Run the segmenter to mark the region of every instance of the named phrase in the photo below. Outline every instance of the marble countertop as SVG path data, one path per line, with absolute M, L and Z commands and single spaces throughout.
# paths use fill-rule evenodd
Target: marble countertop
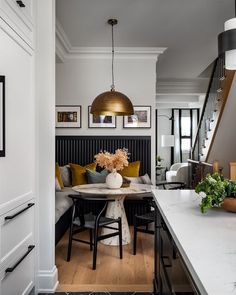
M 227 212 L 219 208 L 210 209 L 205 215 L 201 213 L 199 208 L 200 198 L 194 191 L 188 190 L 179 190 L 173 191 L 152 189 L 156 203 L 183 258 L 202 295 L 206 294 L 211 295 L 221 295 L 236 294 L 236 214 Z

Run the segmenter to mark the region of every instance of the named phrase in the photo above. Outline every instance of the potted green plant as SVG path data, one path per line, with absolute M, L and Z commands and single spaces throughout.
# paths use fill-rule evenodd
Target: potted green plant
M 165 159 L 160 158 L 162 157 L 158 155 L 156 158 L 157 161 L 157 165 L 160 166 L 161 165 L 161 161 Z
M 196 186 L 195 191 L 198 193 L 204 193 L 200 206 L 202 213 L 206 213 L 209 208 L 216 207 L 223 207 L 226 211 L 236 212 L 236 182 L 227 179 L 222 175 L 218 173 L 211 174 L 207 174 L 205 178 Z

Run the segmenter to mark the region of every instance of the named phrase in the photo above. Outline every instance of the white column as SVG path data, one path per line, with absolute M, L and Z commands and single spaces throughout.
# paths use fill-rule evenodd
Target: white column
M 55 74 L 55 0 L 41 0 L 36 2 L 36 55 L 35 53 L 36 83 L 35 87 L 36 93 L 36 138 L 37 174 L 36 179 L 37 187 L 38 207 L 36 219 L 36 226 L 38 242 L 37 248 L 36 291 L 39 292 L 54 292 L 58 284 L 57 275 L 57 269 L 55 266 L 55 143 Z

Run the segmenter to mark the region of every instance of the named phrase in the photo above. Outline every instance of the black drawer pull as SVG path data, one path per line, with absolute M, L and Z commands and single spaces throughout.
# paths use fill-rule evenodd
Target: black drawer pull
M 24 6 L 25 8 L 25 5 L 21 0 L 17 0 L 16 2 L 19 6 L 23 8 Z
M 19 259 L 13 267 L 10 267 L 5 270 L 5 273 L 9 273 L 14 271 L 17 266 L 23 261 L 26 256 L 28 256 L 29 253 L 34 249 L 35 245 L 29 245 L 28 248 L 27 252 Z
M 26 207 L 13 215 L 7 216 L 6 215 L 5 220 L 9 220 L 13 219 L 20 214 L 27 210 L 31 207 L 35 205 L 34 203 L 30 203 L 26 206 L 28 207 Z

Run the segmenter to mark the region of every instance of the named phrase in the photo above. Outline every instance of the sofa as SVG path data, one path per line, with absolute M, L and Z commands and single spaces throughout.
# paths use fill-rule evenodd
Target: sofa
M 188 184 L 188 178 L 189 174 L 188 169 L 188 163 L 176 163 L 171 166 L 169 171 L 166 172 L 166 181 L 169 182 L 184 182 L 187 186 Z

